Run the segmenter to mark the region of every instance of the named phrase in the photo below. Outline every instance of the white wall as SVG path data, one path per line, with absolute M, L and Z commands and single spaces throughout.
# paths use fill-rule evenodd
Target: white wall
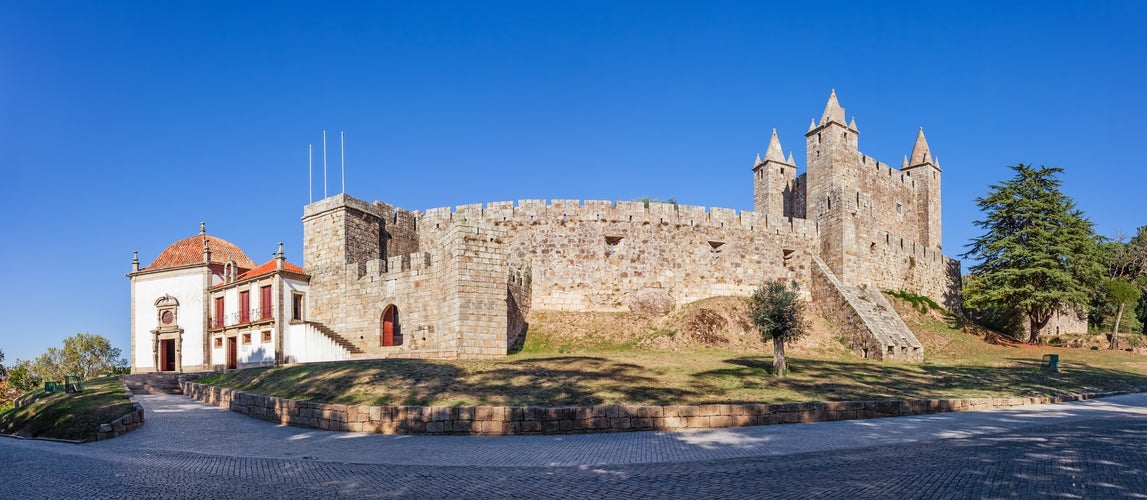
M 273 331 L 270 342 L 262 343 L 262 334 L 263 330 L 253 330 L 248 332 L 240 332 L 238 339 L 239 346 L 238 353 L 238 360 L 239 364 L 254 363 L 273 362 L 275 358 L 274 345 L 274 335 Z M 251 334 L 251 344 L 245 346 L 242 342 L 242 338 L 245 333 Z
M 349 358 L 349 353 L 330 339 L 309 325 L 303 324 L 295 324 L 288 327 L 287 344 L 291 346 L 286 352 L 285 361 L 291 363 L 297 363 L 344 360 Z
M 202 348 L 204 340 L 205 328 L 203 312 L 205 269 L 197 268 L 137 276 L 134 283 L 132 300 L 134 304 L 134 328 L 133 335 L 135 350 L 131 364 L 136 371 L 154 371 L 152 337 L 151 331 L 159 326 L 155 301 L 166 294 L 174 297 L 179 303 L 177 321 L 179 327 L 183 329 L 182 358 L 182 366 L 189 366 L 204 364 Z

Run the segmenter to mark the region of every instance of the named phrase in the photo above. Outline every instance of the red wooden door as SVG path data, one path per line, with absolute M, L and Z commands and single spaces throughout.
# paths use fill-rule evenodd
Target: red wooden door
M 159 360 L 157 368 L 156 366 L 157 371 L 166 371 L 168 363 L 167 342 L 166 340 L 159 340 L 158 353 L 159 351 Z
M 250 322 L 250 300 L 249 291 L 242 291 L 240 294 L 240 323 L 245 324 Z
M 227 351 L 227 369 L 237 369 L 237 337 L 227 337 L 227 343 L 228 347 Z
M 259 319 L 271 319 L 271 307 L 272 301 L 271 286 L 263 286 L 261 289 L 261 302 L 260 306 L 261 312 Z
M 215 299 L 215 311 L 214 326 L 217 328 L 222 328 L 224 325 L 224 316 L 225 312 L 224 307 L 224 297 L 219 297 Z
M 394 319 L 396 309 L 393 305 L 386 308 L 383 315 L 382 336 L 382 346 L 394 346 Z

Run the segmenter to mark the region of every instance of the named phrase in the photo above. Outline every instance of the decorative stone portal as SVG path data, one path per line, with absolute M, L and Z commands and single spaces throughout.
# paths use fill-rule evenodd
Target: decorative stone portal
M 184 330 L 178 326 L 178 313 L 179 303 L 176 298 L 166 294 L 155 301 L 157 320 L 157 328 L 152 331 L 153 365 L 156 371 L 167 372 L 182 372 L 182 340 Z

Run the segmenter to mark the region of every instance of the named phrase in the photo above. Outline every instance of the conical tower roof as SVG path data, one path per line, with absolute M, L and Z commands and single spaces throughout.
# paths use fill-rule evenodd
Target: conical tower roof
M 824 125 L 830 121 L 834 121 L 842 125 L 846 124 L 845 117 L 845 110 L 840 105 L 833 89 L 821 118 L 820 125 Z
M 765 156 L 765 160 L 768 161 L 784 162 L 785 160 L 781 146 L 775 129 L 773 129 L 769 144 Z
M 909 166 L 914 166 L 932 162 L 932 156 L 921 126 L 919 131 L 908 162 Z

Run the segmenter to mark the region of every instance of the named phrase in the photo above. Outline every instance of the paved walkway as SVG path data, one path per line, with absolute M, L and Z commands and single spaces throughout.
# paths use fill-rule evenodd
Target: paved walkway
M 500 436 L 496 437 L 389 435 L 334 432 L 277 425 L 194 401 L 179 395 L 143 395 L 135 397 L 145 408 L 147 422 L 142 428 L 117 439 L 88 445 L 101 448 L 140 450 L 166 450 L 256 458 L 301 458 L 348 463 L 470 466 L 562 466 L 686 462 L 769 456 L 883 446 L 951 438 L 964 438 L 1019 431 L 1026 428 L 1083 421 L 1116 416 L 1147 416 L 1147 393 L 1085 401 L 976 412 L 943 413 L 921 416 L 706 430 L 539 436 Z
M 545 497 L 600 498 L 607 495 L 663 498 L 730 497 L 952 497 L 1147 497 L 1147 393 L 1056 405 L 897 418 L 711 430 L 559 436 L 468 437 L 464 436 L 392 436 L 338 433 L 279 426 L 175 396 L 138 396 L 148 413 L 145 427 L 114 440 L 81 445 L 0 439 L 0 498 L 56 497 L 65 498 L 396 497 L 532 498 Z

